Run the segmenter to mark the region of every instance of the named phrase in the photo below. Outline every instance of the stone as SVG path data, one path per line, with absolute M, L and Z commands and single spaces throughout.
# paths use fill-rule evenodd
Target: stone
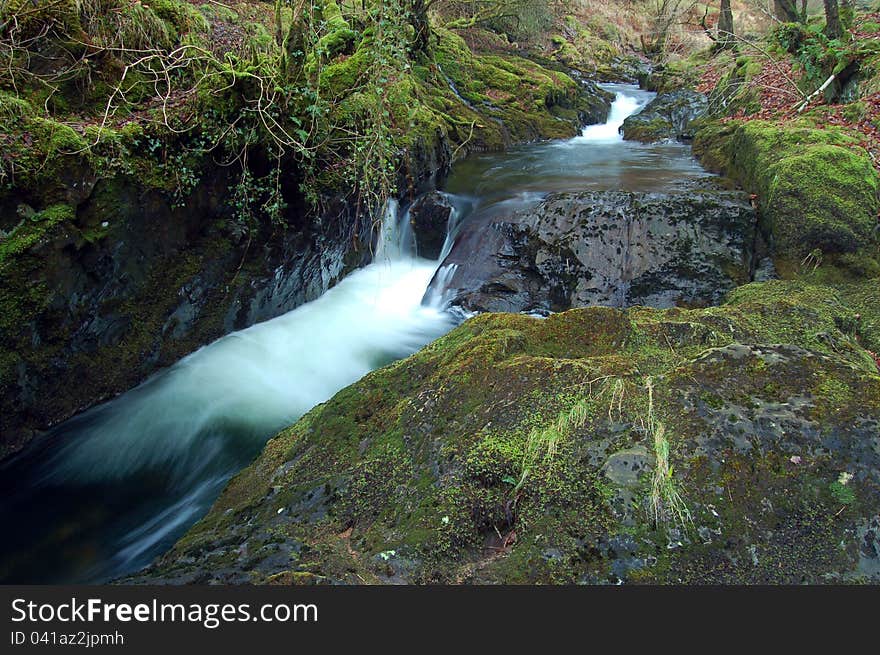
M 642 111 L 627 118 L 620 129 L 625 139 L 646 142 L 654 142 L 668 140 L 691 140 L 695 134 L 691 126 L 694 121 L 708 113 L 708 98 L 703 94 L 687 89 L 681 89 L 675 91 L 658 95 Z
M 416 244 L 417 254 L 421 257 L 434 260 L 439 258 L 446 236 L 448 223 L 453 211 L 453 207 L 445 195 L 437 191 L 433 191 L 423 195 L 413 202 L 409 209 L 410 220 Z
M 428 293 L 438 293 L 466 311 L 548 312 L 593 305 L 670 307 L 678 305 L 699 306 L 717 303 L 726 292 L 749 279 L 756 217 L 746 195 L 738 192 L 634 193 L 613 191 L 550 195 L 537 206 L 505 216 L 472 220 L 461 227 L 456 241 L 434 279 Z

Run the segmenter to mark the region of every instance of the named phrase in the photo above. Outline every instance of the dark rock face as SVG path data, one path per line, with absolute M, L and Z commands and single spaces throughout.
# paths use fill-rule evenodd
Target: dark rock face
M 577 194 L 553 194 L 535 207 L 510 216 L 466 223 L 431 286 L 466 311 L 560 311 L 573 307 L 600 305 L 619 307 L 642 305 L 660 307 L 715 304 L 731 288 L 749 279 L 756 216 L 745 195 L 737 192 L 697 191 L 686 193 L 589 192 Z
M 569 103 L 562 101 L 557 105 L 565 108 L 574 108 L 577 112 L 579 126 L 603 123 L 607 120 L 614 97 L 614 94 L 607 91 L 598 86 L 594 81 L 586 79 L 578 79 L 581 89 L 581 93 L 574 105 L 569 107 Z M 551 114 L 554 109 L 551 105 Z
M 612 59 L 606 67 L 599 69 L 598 73 L 604 79 L 629 83 L 639 84 L 642 88 L 646 88 L 647 83 L 651 76 L 653 71 L 653 66 L 651 62 L 635 56 L 627 55 L 629 56 L 616 57 Z
M 629 117 L 625 120 L 621 129 L 625 139 L 646 142 L 653 142 L 671 139 L 690 140 L 694 135 L 691 125 L 693 121 L 705 115 L 708 109 L 708 100 L 705 95 L 688 89 L 681 90 L 660 94 L 639 113 Z
M 453 207 L 444 195 L 436 191 L 432 191 L 418 198 L 409 208 L 410 220 L 415 238 L 418 255 L 428 259 L 435 259 L 439 258 L 446 236 L 449 219 L 453 211 Z
M 255 227 L 250 237 L 238 227 L 224 198 L 232 183 L 221 173 L 207 177 L 183 207 L 175 208 L 165 194 L 145 188 L 133 179 L 115 178 L 98 181 L 76 209 L 75 217 L 0 272 L 7 329 L 0 332 L 0 457 L 21 448 L 33 436 L 89 406 L 138 384 L 148 375 L 224 334 L 275 317 L 317 297 L 350 269 L 368 262 L 370 230 L 343 204 L 331 209 L 323 220 L 309 219 L 293 201 L 286 226 L 276 231 Z

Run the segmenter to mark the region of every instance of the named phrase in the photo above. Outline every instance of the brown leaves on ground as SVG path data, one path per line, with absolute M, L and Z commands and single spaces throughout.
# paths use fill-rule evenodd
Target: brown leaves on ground
M 741 109 L 723 121 L 746 118 L 753 120 L 770 120 L 781 124 L 804 115 L 798 111 L 806 96 L 795 84 L 801 74 L 799 67 L 793 57 L 774 59 L 754 52 L 753 56 L 762 58 L 762 70 L 746 83 L 753 92 L 760 109 L 747 113 Z M 869 154 L 876 168 L 880 170 L 880 92 L 859 99 L 860 106 L 855 107 L 851 104 L 827 104 L 821 94 L 811 100 L 805 110 L 819 124 L 838 126 L 859 138 L 859 143 Z M 875 29 L 880 23 L 880 13 L 861 15 L 851 33 L 856 40 L 880 40 L 880 32 Z M 717 86 L 725 72 L 721 64 L 711 61 L 705 66 L 695 90 L 708 94 Z

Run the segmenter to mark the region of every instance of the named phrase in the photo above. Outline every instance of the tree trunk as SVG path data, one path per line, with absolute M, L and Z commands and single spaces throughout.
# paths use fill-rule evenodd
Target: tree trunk
M 785 22 L 803 22 L 805 18 L 798 11 L 795 0 L 774 0 L 774 13 L 779 20 Z
M 852 27 L 855 14 L 855 0 L 840 0 L 840 11 L 839 11 L 842 29 L 846 30 Z
M 721 5 L 718 26 L 718 48 L 729 48 L 733 46 L 735 42 L 734 37 L 734 25 L 731 4 L 731 0 L 721 0 Z
M 431 31 L 428 13 L 428 9 L 431 3 L 430 0 L 412 0 L 410 13 L 412 25 L 415 31 L 413 42 L 410 46 L 411 53 L 430 55 L 430 39 Z
M 840 19 L 838 0 L 824 0 L 824 7 L 826 19 L 825 35 L 830 39 L 838 39 L 842 34 L 842 27 Z

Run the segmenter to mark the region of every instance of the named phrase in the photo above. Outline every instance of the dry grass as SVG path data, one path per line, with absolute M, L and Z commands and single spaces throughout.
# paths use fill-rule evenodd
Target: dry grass
M 673 469 L 669 461 L 669 446 L 665 426 L 654 414 L 654 390 L 652 378 L 646 379 L 646 387 L 648 394 L 648 404 L 647 415 L 642 422 L 643 428 L 654 446 L 655 465 L 652 477 L 649 504 L 649 514 L 655 525 L 659 526 L 671 522 L 685 529 L 693 524 L 691 513 L 679 492 L 673 474 Z

